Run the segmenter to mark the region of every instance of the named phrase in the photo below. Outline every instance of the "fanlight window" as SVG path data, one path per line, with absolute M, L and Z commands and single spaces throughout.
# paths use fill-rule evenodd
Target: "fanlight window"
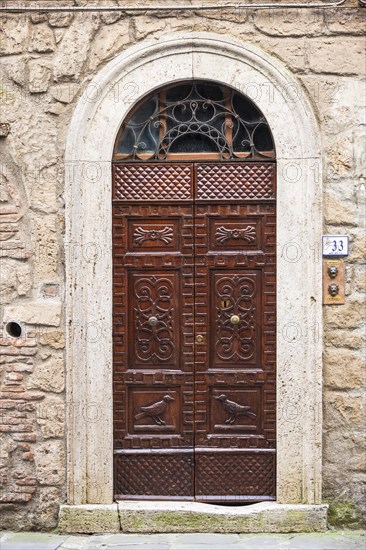
M 226 86 L 216 84 L 199 82 L 176 84 L 156 91 L 145 98 L 130 112 L 123 124 L 116 141 L 114 160 L 134 161 L 158 161 L 180 159 L 203 159 L 238 160 L 252 158 L 274 158 L 275 154 L 273 138 L 266 120 L 257 107 L 245 96 Z

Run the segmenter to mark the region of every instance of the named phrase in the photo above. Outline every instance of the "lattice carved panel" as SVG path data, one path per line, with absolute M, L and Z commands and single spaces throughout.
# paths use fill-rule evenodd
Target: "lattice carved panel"
M 247 500 L 266 500 L 275 498 L 275 456 L 273 452 L 265 452 L 258 454 L 243 451 L 229 453 L 221 452 L 203 453 L 197 452 L 195 457 L 196 475 L 196 497 L 200 499 L 211 496 L 224 497 L 229 501 L 232 496 L 234 501 L 242 499 Z
M 175 164 L 166 165 L 158 164 L 141 164 L 137 165 L 127 164 L 119 164 L 113 163 L 113 197 L 115 200 L 132 201 L 158 201 L 171 200 L 175 201 L 192 200 L 193 196 L 193 191 L 192 166 Z
M 206 200 L 242 200 L 273 199 L 275 190 L 274 181 L 275 165 L 268 163 L 228 164 L 224 163 L 222 164 L 200 164 L 196 166 L 196 197 L 199 201 Z
M 194 492 L 193 483 L 193 453 L 159 454 L 139 454 L 123 454 L 115 455 L 115 488 L 116 498 L 130 496 L 134 497 L 143 496 L 165 496 L 182 497 L 193 496 Z

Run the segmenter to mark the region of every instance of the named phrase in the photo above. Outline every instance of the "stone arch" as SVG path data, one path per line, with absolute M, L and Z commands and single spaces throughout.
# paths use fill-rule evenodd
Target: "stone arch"
M 113 497 L 112 439 L 112 355 L 111 162 L 116 135 L 125 116 L 133 104 L 154 88 L 173 82 L 197 78 L 229 85 L 246 94 L 255 102 L 268 121 L 276 144 L 278 209 L 278 291 L 277 353 L 278 377 L 278 438 L 277 499 L 279 503 L 319 504 L 321 497 L 321 390 L 322 377 L 321 264 L 316 253 L 322 228 L 320 146 L 318 129 L 312 108 L 299 83 L 277 60 L 255 47 L 217 35 L 201 33 L 168 36 L 156 42 L 145 42 L 129 49 L 119 55 L 97 74 L 77 104 L 69 129 L 65 158 L 66 182 L 66 277 L 68 448 L 68 504 L 111 504 Z

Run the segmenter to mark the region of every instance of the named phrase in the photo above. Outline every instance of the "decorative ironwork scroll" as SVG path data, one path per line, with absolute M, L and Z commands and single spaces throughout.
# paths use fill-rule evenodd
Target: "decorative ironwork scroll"
M 221 160 L 266 157 L 274 158 L 274 145 L 270 129 L 264 116 L 249 98 L 228 87 L 215 84 L 196 82 L 176 85 L 155 92 L 143 100 L 125 120 L 118 138 L 115 152 L 119 158 L 132 161 L 145 160 L 166 160 L 172 152 L 188 155 L 192 153 L 216 153 Z

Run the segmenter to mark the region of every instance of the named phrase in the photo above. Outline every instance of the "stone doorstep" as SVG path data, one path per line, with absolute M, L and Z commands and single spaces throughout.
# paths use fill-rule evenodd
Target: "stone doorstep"
M 278 504 L 274 502 L 257 503 L 245 506 L 221 506 L 195 502 L 151 501 L 119 501 L 110 505 L 93 504 L 83 505 L 60 505 L 58 530 L 62 533 L 147 533 L 278 533 L 303 532 L 322 532 L 327 530 L 327 516 L 328 506 L 324 504 L 318 505 L 306 505 Z

